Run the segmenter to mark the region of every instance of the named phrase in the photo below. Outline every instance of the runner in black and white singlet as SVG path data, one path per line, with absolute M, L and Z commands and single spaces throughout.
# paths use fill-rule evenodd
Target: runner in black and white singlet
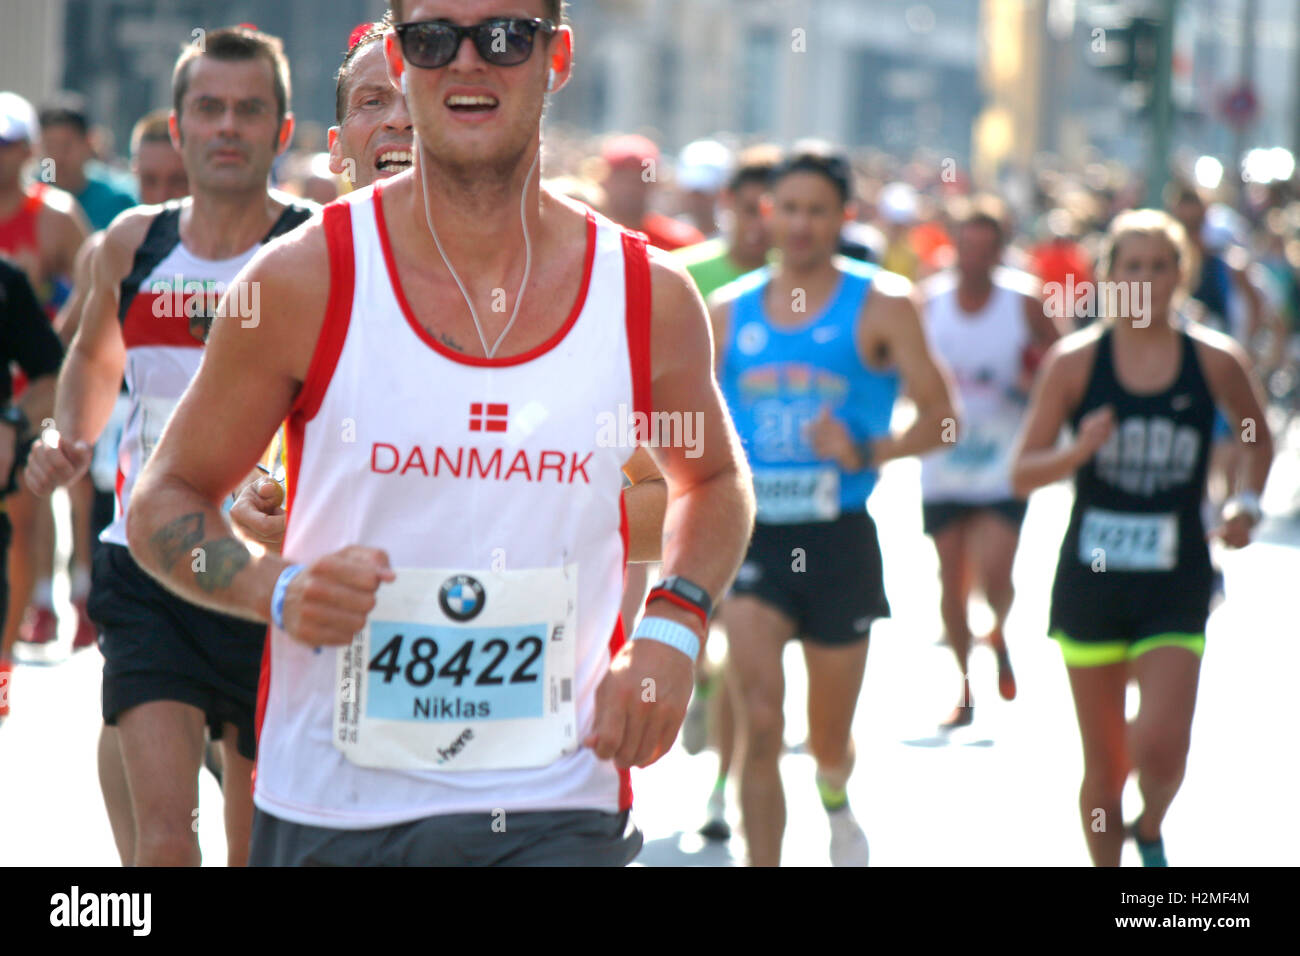
M 933 539 L 940 566 L 942 616 L 945 636 L 956 658 L 962 681 L 961 699 L 941 727 L 949 729 L 971 723 L 975 706 L 968 684 L 968 656 L 973 639 L 968 618 L 968 601 L 975 586 L 983 592 L 996 621 L 986 640 L 997 656 L 999 693 L 1006 700 L 1014 699 L 1017 689 L 1003 630 L 1013 601 L 1012 570 L 1027 502 L 1012 495 L 1010 483 L 1010 456 L 1037 361 L 1060 333 L 1045 312 L 1037 278 L 1002 265 L 1007 227 L 1004 206 L 990 198 L 975 201 L 957 211 L 955 269 L 929 279 L 923 287 L 925 328 L 933 349 L 953 373 L 963 424 L 954 447 L 940 448 L 922 457 L 921 483 L 924 532 Z
M 1019 494 L 1074 474 L 1075 500 L 1059 559 L 1052 595 L 1050 630 L 1062 649 L 1073 690 L 1083 744 L 1084 774 L 1079 806 L 1090 853 L 1096 865 L 1118 865 L 1123 841 L 1121 795 L 1130 769 L 1137 771 L 1144 809 L 1132 829 L 1145 865 L 1166 865 L 1159 828 L 1183 778 L 1210 602 L 1211 572 L 1201 509 L 1215 407 L 1260 424 L 1253 444 L 1244 443 L 1243 491 L 1231 502 L 1214 534 L 1230 547 L 1245 547 L 1259 518 L 1258 492 L 1264 487 L 1272 458 L 1272 442 L 1245 353 L 1231 338 L 1180 318 L 1172 308 L 1189 256 L 1182 227 L 1160 210 L 1140 210 L 1119 215 L 1112 225 L 1098 275 L 1105 281 L 1149 284 L 1150 295 L 1124 301 L 1149 301 L 1149 315 L 1117 316 L 1066 337 L 1049 351 L 1035 389 L 1013 466 L 1013 482 Z M 1131 678 L 1140 686 L 1141 707 L 1132 725 L 1125 722 L 1125 686 Z M 1058 446 L 1058 432 L 1067 421 L 1074 427 L 1074 440 Z
M 266 628 L 191 604 L 163 589 L 135 563 L 128 551 L 126 532 L 136 482 L 198 366 L 217 299 L 262 244 L 309 219 L 313 210 L 267 190 L 271 162 L 292 138 L 288 70 L 278 39 L 243 27 L 207 32 L 204 45 L 183 51 L 174 72 L 172 130 L 189 176 L 191 199 L 125 211 L 111 224 L 92 262 L 92 287 L 60 379 L 54 429 L 34 446 L 26 475 L 32 488 L 43 493 L 76 479 L 90 464 L 91 446 L 109 419 L 124 372 L 132 404 L 118 453 L 116 520 L 104 531 L 88 610 L 101 630 L 100 647 L 105 659 L 103 710 L 106 725 L 116 725 L 132 804 L 129 815 L 113 814 L 114 832 L 124 863 L 178 865 L 200 862 L 193 815 L 206 726 L 213 739 L 223 741 L 223 783 L 229 864 L 246 861 L 252 809 L 248 796 L 255 745 L 256 690 Z M 233 319 L 243 332 L 260 324 L 256 293 L 241 300 Z M 222 567 L 227 560 L 218 549 L 184 550 L 196 566 Z M 106 790 L 117 769 L 100 766 Z
M 132 553 L 173 590 L 220 610 L 273 622 L 260 687 L 253 863 L 628 863 L 640 847 L 640 833 L 630 823 L 630 766 L 648 766 L 668 750 L 680 726 L 711 608 L 740 563 L 753 512 L 748 472 L 713 378 L 705 310 L 686 271 L 610 221 L 539 188 L 540 122 L 546 94 L 569 79 L 573 39 L 556 0 L 519 4 L 529 12 L 481 20 L 451 0 L 415 0 L 393 6 L 397 25 L 384 41 L 390 75 L 404 90 L 415 133 L 415 168 L 330 204 L 321 217 L 254 259 L 237 282 L 261 289 L 261 321 L 254 330 L 218 321 L 202 365 L 139 483 L 155 507 L 129 515 Z M 661 585 L 652 590 L 643 621 L 627 643 L 617 615 L 628 543 L 620 473 L 634 452 L 620 419 L 640 442 L 657 413 L 692 417 L 700 443 L 650 444 L 668 487 Z M 250 553 L 230 532 L 218 507 L 287 417 L 290 498 L 283 555 Z M 199 570 L 184 557 L 196 546 L 227 559 Z M 227 414 L 211 421 L 204 410 L 220 396 Z M 505 288 L 507 312 L 489 308 Z

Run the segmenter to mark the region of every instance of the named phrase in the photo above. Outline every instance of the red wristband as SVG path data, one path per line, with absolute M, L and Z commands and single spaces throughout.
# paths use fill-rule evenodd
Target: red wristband
M 707 634 L 709 624 L 708 617 L 700 607 L 665 589 L 654 589 L 648 595 L 644 606 L 648 611 L 648 606 L 653 600 L 660 599 L 666 600 L 675 605 L 691 612 L 699 617 Z

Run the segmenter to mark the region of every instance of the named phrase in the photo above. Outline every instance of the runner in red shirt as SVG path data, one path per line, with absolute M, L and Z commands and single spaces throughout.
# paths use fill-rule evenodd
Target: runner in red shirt
M 606 196 L 606 213 L 616 222 L 645 233 L 652 245 L 668 251 L 704 241 L 705 237 L 697 228 L 650 210 L 651 199 L 659 174 L 660 152 L 652 141 L 641 135 L 625 135 L 616 137 L 607 142 L 601 154 L 608 171 L 602 183 Z

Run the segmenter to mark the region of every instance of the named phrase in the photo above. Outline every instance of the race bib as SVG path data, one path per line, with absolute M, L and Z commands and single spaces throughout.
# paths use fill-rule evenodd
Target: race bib
M 334 745 L 355 765 L 380 769 L 465 771 L 515 769 L 548 765 L 577 747 L 574 684 L 576 649 L 577 564 L 561 568 L 463 573 L 455 570 L 397 569 L 395 581 L 380 588 L 367 627 L 337 654 L 334 729 Z
M 1175 514 L 1158 514 L 1154 515 L 1114 512 L 1088 507 L 1082 518 L 1079 536 L 1079 560 L 1089 566 L 1103 559 L 1105 570 L 1142 571 L 1168 571 L 1176 567 L 1178 551 L 1178 522 Z
M 775 524 L 832 521 L 840 516 L 840 473 L 836 468 L 766 469 L 754 471 L 754 483 L 757 506 L 757 521 Z
M 929 483 L 933 491 L 961 496 L 980 494 L 1009 494 L 1010 454 L 1016 435 L 1017 424 L 1013 422 L 990 422 L 969 425 L 951 450 L 937 452 L 927 461 L 931 474 Z
M 172 398 L 143 396 L 138 399 L 140 418 L 138 434 L 140 449 L 139 469 L 143 469 L 157 444 L 164 428 L 179 400 Z

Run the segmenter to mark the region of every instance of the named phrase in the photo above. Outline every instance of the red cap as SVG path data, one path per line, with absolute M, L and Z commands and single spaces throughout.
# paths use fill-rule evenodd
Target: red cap
M 258 26 L 253 23 L 246 22 L 238 24 L 240 28 L 255 32 L 260 32 Z
M 362 22 L 353 28 L 349 36 L 347 49 L 350 53 L 355 47 L 365 36 L 369 34 L 373 27 L 373 23 L 369 22 Z
M 630 164 L 641 166 L 645 160 L 658 161 L 660 154 L 656 144 L 646 137 L 635 134 L 625 134 L 614 137 L 607 141 L 602 149 L 601 158 L 612 167 Z

